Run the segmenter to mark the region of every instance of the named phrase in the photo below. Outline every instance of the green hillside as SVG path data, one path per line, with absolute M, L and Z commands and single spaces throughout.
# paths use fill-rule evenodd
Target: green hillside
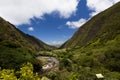
M 28 35 L 24 33 L 19 30 L 13 25 L 1 18 L 0 19 L 0 67 L 3 68 L 19 68 L 20 65 L 28 61 L 33 62 L 31 63 L 35 63 L 35 59 L 34 57 L 36 52 L 40 51 L 41 50 L 50 50 L 54 48 L 50 46 L 49 46 L 41 41 L 32 36 Z
M 115 38 L 116 36 L 120 34 L 120 1 L 119 3 L 110 8 L 95 16 L 91 19 L 85 24 L 81 27 L 79 29 L 73 36 L 70 40 L 68 40 L 65 44 L 60 47 L 64 48 L 69 47 L 84 46 L 88 44 L 93 41 L 93 42 L 99 39 L 100 42 L 102 43 L 106 43 L 107 40 L 111 40 Z
M 100 73 L 104 76 L 104 80 L 120 80 L 120 2 L 110 8 L 95 16 L 91 19 L 85 24 L 81 27 L 79 29 L 73 36 L 73 37 L 60 47 L 66 49 L 66 52 L 59 54 L 58 55 L 60 59 L 60 63 L 61 75 L 65 77 L 60 80 L 66 80 L 66 79 L 70 80 L 72 77 L 72 80 L 97 80 L 95 75 L 99 73 Z M 71 76 L 66 76 L 69 75 Z M 68 75 L 65 75 L 66 74 Z

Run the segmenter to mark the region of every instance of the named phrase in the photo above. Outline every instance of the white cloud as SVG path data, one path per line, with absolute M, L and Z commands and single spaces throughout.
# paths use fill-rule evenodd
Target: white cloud
M 87 0 L 87 5 L 90 10 L 93 10 L 92 14 L 91 12 L 90 15 L 91 17 L 95 15 L 108 8 L 114 4 L 120 1 L 120 0 Z
M 66 25 L 73 29 L 78 28 L 88 21 L 90 19 L 92 19 L 90 18 L 97 14 L 101 12 L 110 7 L 116 3 L 120 1 L 120 0 L 102 0 L 104 1 L 98 0 L 86 0 L 87 2 L 87 4 L 86 4 L 89 9 L 93 11 L 89 14 L 90 16 L 91 17 L 87 20 L 82 18 L 77 21 L 70 21 L 66 22 Z
M 60 46 L 66 41 L 54 41 L 47 44 L 50 44 L 48 45 Z
M 65 42 L 63 41 L 54 41 L 50 44 L 57 45 L 61 45 Z
M 28 30 L 30 31 L 34 31 L 34 28 L 33 27 L 29 27 Z
M 1 0 L 0 3 L 0 16 L 12 23 L 12 24 L 17 25 L 26 24 L 30 24 L 30 19 L 34 17 L 41 18 L 45 15 L 43 14 L 50 14 L 54 12 L 58 12 L 59 16 L 63 18 L 67 18 L 69 17 L 76 12 L 77 8 L 77 6 L 80 0 Z
M 79 28 L 80 27 L 87 22 L 87 20 L 82 18 L 77 21 L 70 21 L 66 22 L 66 25 L 70 27 L 68 28 L 76 29 L 74 28 Z

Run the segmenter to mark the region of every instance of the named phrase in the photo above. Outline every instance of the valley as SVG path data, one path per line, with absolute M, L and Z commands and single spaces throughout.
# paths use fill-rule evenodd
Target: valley
M 58 48 L 49 45 L 34 37 L 24 33 L 18 29 L 13 25 L 6 21 L 2 18 L 0 18 L 0 80 L 99 80 L 98 77 L 102 75 L 102 79 L 107 80 L 120 80 L 120 2 L 102 12 L 92 18 L 85 24 L 77 30 L 73 36 L 60 47 Z

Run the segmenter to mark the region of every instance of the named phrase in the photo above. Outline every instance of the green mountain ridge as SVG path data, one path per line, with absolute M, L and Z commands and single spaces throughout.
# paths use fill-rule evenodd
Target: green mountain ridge
M 0 19 L 0 66 L 4 68 L 14 68 L 14 65 L 16 65 L 16 68 L 24 62 L 25 62 L 29 61 L 34 63 L 35 59 L 34 57 L 36 54 L 38 52 L 42 50 L 51 50 L 55 48 L 53 47 L 48 45 L 34 37 L 24 33 L 16 28 L 16 27 L 8 22 L 1 18 Z
M 120 19 L 120 2 L 118 3 L 112 7 L 95 16 L 91 19 L 88 22 L 78 29 L 77 33 L 76 31 L 75 33 L 72 37 L 71 39 L 70 39 L 61 46 L 61 48 L 74 47 L 78 46 L 82 47 L 80 46 L 84 46 L 86 45 L 92 41 L 97 40 L 99 38 L 101 42 L 105 42 L 105 41 L 114 39 L 116 35 L 119 35 L 120 33 L 120 21 L 119 23 Z

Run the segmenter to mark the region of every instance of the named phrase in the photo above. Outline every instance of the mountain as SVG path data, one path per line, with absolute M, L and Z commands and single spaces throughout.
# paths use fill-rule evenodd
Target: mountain
M 95 75 L 96 73 L 100 73 L 104 75 L 106 80 L 120 80 L 120 41 L 120 2 L 119 2 L 108 9 L 95 16 L 91 19 L 88 22 L 78 29 L 77 33 L 76 31 L 72 38 L 62 45 L 61 48 L 65 48 L 67 52 L 62 55 L 63 59 L 62 63 L 62 69 L 64 65 L 67 70 L 68 71 L 75 72 L 78 77 L 79 75 L 79 80 L 96 80 Z
M 54 47 L 48 45 L 34 37 L 24 33 L 15 27 L 15 26 L 1 18 L 0 19 L 0 67 L 5 68 L 15 68 L 13 67 L 17 68 L 22 64 L 25 62 L 29 61 L 33 63 L 35 62 L 33 61 L 37 61 L 35 59 L 35 55 L 38 51 L 43 50 L 52 50 Z
M 105 43 L 107 40 L 111 40 L 115 38 L 116 36 L 120 34 L 120 2 L 118 3 L 112 7 L 95 16 L 91 19 L 88 22 L 78 29 L 78 31 L 74 34 L 72 38 L 70 39 L 65 43 L 61 46 L 61 48 L 76 47 L 81 47 L 86 45 L 99 39 L 99 40 L 101 43 Z
M 73 35 L 74 36 L 61 46 L 62 49 L 54 50 L 50 50 L 54 48 L 54 47 L 49 46 L 34 37 L 27 34 L 25 34 L 8 22 L 0 18 L 0 68 L 13 68 L 18 69 L 22 63 L 27 62 L 31 62 L 36 70 L 40 72 L 40 68 L 41 64 L 34 58 L 36 58 L 36 54 L 39 50 L 43 50 L 37 54 L 46 56 L 50 58 L 54 57 L 59 60 L 59 70 L 51 71 L 49 71 L 56 68 L 57 67 L 51 68 L 51 64 L 55 66 L 56 66 L 54 62 L 53 64 L 50 62 L 54 60 L 47 60 L 48 62 L 47 63 L 43 61 L 43 64 L 49 64 L 47 65 L 49 69 L 49 70 L 45 70 L 45 75 L 42 75 L 51 79 L 52 80 L 98 80 L 98 78 L 102 80 L 120 80 L 120 2 L 113 6 L 90 19 L 88 22 L 78 29 L 78 31 Z M 32 66 L 28 63 L 27 67 L 21 68 L 20 71 L 15 72 L 15 76 L 17 76 L 17 78 L 23 79 L 33 79 L 33 75 L 35 75 L 36 79 L 38 79 L 36 75 L 31 72 Z M 8 73 L 7 75 L 6 71 L 7 72 L 11 74 L 10 71 L 0 69 L 1 75 L 6 78 L 6 76 L 10 78 Z M 12 79 L 14 74 L 13 72 L 15 71 L 12 71 Z M 27 75 L 23 75 L 22 78 L 21 77 L 22 73 Z M 43 60 L 47 59 L 45 57 Z M 46 68 L 46 65 L 42 66 L 44 67 L 45 66 Z
M 65 70 L 66 68 L 66 73 L 62 72 L 61 71 L 62 76 L 63 76 L 69 72 L 76 77 L 74 77 L 75 80 L 98 80 L 96 75 L 94 74 L 101 74 L 105 80 L 120 80 L 120 2 L 119 2 L 108 9 L 95 16 L 91 19 L 88 22 L 78 29 L 78 30 L 71 38 L 60 47 L 67 51 L 57 55 L 60 56 L 60 69 L 63 70 L 61 69 Z M 70 77 L 71 80 L 73 77 Z M 76 78 L 78 79 L 75 79 Z

